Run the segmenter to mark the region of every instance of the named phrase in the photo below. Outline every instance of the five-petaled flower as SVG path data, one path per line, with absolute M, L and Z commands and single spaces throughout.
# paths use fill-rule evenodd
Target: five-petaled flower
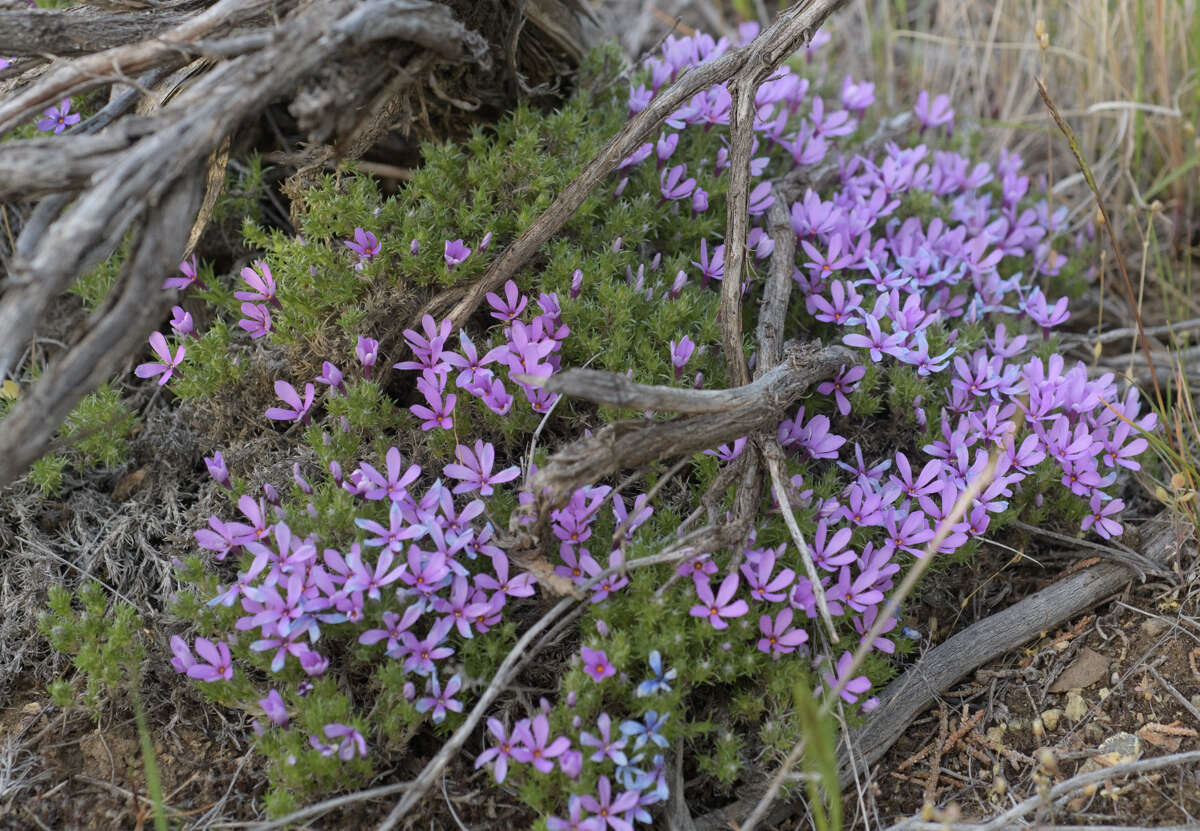
M 605 651 L 583 647 L 581 653 L 585 671 L 594 681 L 599 682 L 616 674 L 616 669 L 609 660 Z
M 734 572 L 726 576 L 722 582 L 715 597 L 708 579 L 695 579 L 694 584 L 701 603 L 693 606 L 690 610 L 690 616 L 706 618 L 715 629 L 724 629 L 728 627 L 725 618 L 739 617 L 746 614 L 750 608 L 744 600 L 731 600 L 738 589 L 740 579 L 738 574 Z
M 468 256 L 472 253 L 472 249 L 466 246 L 461 238 L 454 240 L 446 240 L 444 244 L 444 259 L 448 268 L 452 269 L 466 260 Z
M 64 98 L 57 107 L 52 107 L 43 111 L 44 117 L 37 122 L 37 129 L 43 131 L 51 131 L 56 134 L 62 133 L 68 127 L 78 123 L 81 119 L 81 115 L 77 113 L 71 113 L 71 102 L 69 98 Z

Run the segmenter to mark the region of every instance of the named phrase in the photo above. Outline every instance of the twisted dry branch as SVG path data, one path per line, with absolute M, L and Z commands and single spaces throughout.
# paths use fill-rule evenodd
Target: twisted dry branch
M 295 9 L 285 0 L 223 0 L 154 38 L 64 62 L 0 105 L 0 132 L 62 96 L 139 73 L 180 66 L 192 60 L 189 43 L 226 34 L 240 44 L 246 35 L 236 27 L 269 18 L 266 45 L 217 63 L 165 106 L 146 118 L 132 119 L 99 133 L 0 144 L 0 197 L 81 188 L 73 203 L 65 192 L 45 198 L 19 236 L 0 300 L 0 379 L 11 371 L 48 305 L 80 275 L 112 252 L 127 233 L 134 232 L 133 250 L 142 250 L 152 228 L 159 243 L 169 243 L 161 257 L 133 257 L 116 292 L 123 299 L 134 286 L 141 292 L 140 305 L 119 302 L 100 319 L 88 322 L 88 333 L 52 365 L 7 417 L 0 435 L 0 488 L 11 482 L 43 452 L 50 437 L 70 408 L 107 377 L 96 372 L 80 375 L 77 366 L 103 366 L 110 375 L 156 321 L 147 310 L 164 311 L 156 284 L 182 258 L 195 217 L 162 208 L 240 126 L 258 117 L 268 104 L 288 94 L 329 63 L 354 59 L 366 44 L 387 40 L 412 52 L 427 50 L 442 58 L 486 64 L 487 42 L 455 20 L 447 7 L 427 0 L 317 0 Z M 131 334 L 117 338 L 89 336 L 113 326 Z M 156 211 L 163 215 L 148 225 L 141 218 Z

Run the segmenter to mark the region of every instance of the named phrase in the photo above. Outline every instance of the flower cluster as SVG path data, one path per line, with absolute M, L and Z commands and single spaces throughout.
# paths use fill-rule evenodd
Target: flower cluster
M 789 501 L 818 571 L 817 586 L 808 576 L 774 505 L 768 502 L 737 552 L 693 550 L 686 561 L 639 568 L 680 526 L 679 504 L 610 482 L 581 486 L 550 514 L 542 542 L 554 577 L 587 599 L 583 636 L 558 694 L 521 718 L 495 712 L 476 761 L 502 783 L 517 779 L 552 829 L 632 829 L 668 797 L 665 750 L 712 716 L 696 703 L 710 681 L 733 691 L 730 708 L 793 728 L 786 700 L 799 683 L 870 712 L 872 677 L 908 637 L 893 618 L 883 621 L 865 669 L 855 666 L 848 651 L 824 655 L 812 630 L 821 597 L 851 643 L 872 631 L 902 570 L 928 554 L 937 532 L 968 488 L 983 486 L 932 553 L 964 552 L 1013 517 L 1050 503 L 1104 538 L 1121 534 L 1118 473 L 1135 469 L 1155 420 L 1112 376 L 1092 377 L 1054 352 L 1053 331 L 1070 319 L 1061 284 L 1066 215 L 1037 197 L 1015 153 L 981 163 L 938 144 L 953 135 L 957 118 L 946 95 L 916 95 L 909 134 L 872 155 L 856 154 L 852 143 L 875 103 L 873 83 L 847 77 L 831 87 L 784 67 L 756 92 L 747 274 L 741 287 L 749 309 L 773 245 L 765 219 L 779 192 L 771 184 L 790 168 L 835 169 L 833 185 L 809 189 L 786 207 L 797 242 L 793 314 L 809 334 L 858 354 L 778 425 L 776 437 L 788 455 Z M 634 247 L 604 231 L 605 270 L 567 246 L 549 253 L 545 291 L 532 293 L 521 274 L 485 298 L 490 330 L 472 333 L 429 315 L 403 334 L 404 356 L 383 355 L 419 395 L 408 409 L 441 473 L 418 451 L 357 446 L 346 415 L 369 400 L 389 417 L 383 435 L 413 422 L 395 410 L 373 378 L 382 345 L 346 314 L 358 372 L 332 354 L 315 354 L 303 383 L 278 380 L 266 419 L 298 426 L 330 475 L 310 485 L 296 462 L 290 501 L 266 484 L 261 495 L 244 492 L 219 453 L 205 460 L 213 480 L 237 498 L 238 518 L 211 517 L 194 539 L 224 565 L 225 584 L 204 599 L 218 620 L 193 646 L 173 639 L 174 667 L 212 689 L 249 681 L 234 672 L 235 657 L 271 670 L 274 687 L 258 702 L 269 723 L 264 742 L 294 733 L 288 713 L 339 673 L 374 661 L 389 712 L 378 723 L 326 705 L 306 712 L 307 734 L 286 747 L 292 756 L 356 764 L 387 748 L 398 727 L 450 730 L 522 621 L 511 609 L 540 589 L 492 525 L 535 498 L 506 488 L 542 460 L 516 460 L 509 438 L 556 403 L 542 382 L 566 365 L 584 364 L 608 345 L 579 321 L 619 313 L 614 302 L 647 307 L 645 341 L 630 344 L 628 372 L 636 380 L 694 385 L 723 382 L 712 333 L 695 324 L 725 278 L 726 249 L 713 217 L 724 212 L 731 95 L 724 84 L 698 93 L 669 117 L 661 134 L 622 160 L 611 188 L 615 205 L 654 219 Z M 332 240 L 338 269 L 364 282 L 406 246 L 444 279 L 466 275 L 492 240 L 486 226 L 397 230 L 402 212 L 385 208 L 369 232 L 355 219 L 305 237 Z M 253 341 L 292 326 L 309 261 L 299 268 L 272 260 L 285 287 L 286 305 L 266 261 L 242 270 L 241 326 Z M 733 44 L 698 34 L 668 40 L 643 65 L 625 104 L 637 113 L 683 70 L 722 55 Z M 701 772 L 732 785 L 743 756 L 738 739 L 723 729 L 699 755 Z M 696 455 L 691 475 L 703 487 L 746 451 L 747 436 Z M 139 376 L 169 378 L 183 359 L 159 336 L 151 341 L 161 362 L 138 367 Z M 503 427 L 504 441 L 460 438 L 477 415 Z M 165 287 L 199 286 L 194 258 Z M 172 324 L 181 339 L 195 336 L 190 317 L 180 308 Z M 749 24 L 738 32 L 742 43 L 758 34 Z M 514 406 L 518 387 L 530 407 Z
M 497 783 L 504 783 L 511 763 L 529 766 L 543 776 L 557 770 L 571 781 L 579 780 L 585 761 L 601 772 L 596 780 L 595 793 L 571 794 L 566 818 L 550 816 L 546 828 L 632 831 L 634 822 L 652 823 L 649 807 L 666 800 L 669 795 L 664 751 L 670 744 L 662 732 L 670 714 L 647 710 L 640 719 L 626 719 L 616 726 L 609 712 L 601 712 L 585 730 L 582 716 L 572 716 L 570 733 L 551 737 L 550 706 L 543 698 L 541 713 L 519 720 L 509 732 L 497 718 L 488 719 L 488 731 L 495 743 L 476 757 L 476 768 L 490 763 Z M 639 685 L 639 695 L 670 692 L 669 680 L 675 677 L 676 669 L 663 672 L 661 655 L 654 651 L 649 658 L 654 676 Z M 583 647 L 581 655 L 587 673 L 598 681 L 615 673 L 604 651 Z M 569 710 L 577 704 L 573 693 L 566 699 Z M 644 766 L 650 753 L 649 767 Z

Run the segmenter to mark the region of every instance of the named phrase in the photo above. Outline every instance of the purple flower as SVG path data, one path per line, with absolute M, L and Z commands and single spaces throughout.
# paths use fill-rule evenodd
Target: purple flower
M 852 663 L 852 654 L 846 650 L 839 659 L 836 667 L 837 677 L 830 673 L 823 673 L 823 678 L 831 691 L 837 688 L 850 672 Z M 859 695 L 870 689 L 872 682 L 865 676 L 859 676 L 847 681 L 841 692 L 841 697 L 848 703 L 857 703 Z
M 199 546 L 214 552 L 218 561 L 222 561 L 228 554 L 240 545 L 235 529 L 215 516 L 210 516 L 208 522 L 210 529 L 199 529 L 194 532 L 194 536 Z
M 422 604 L 416 603 L 407 607 L 403 616 L 393 611 L 383 611 L 382 618 L 384 628 L 378 629 L 368 629 L 359 636 L 359 644 L 372 645 L 386 639 L 385 651 L 390 652 L 400 648 L 403 635 L 419 618 L 424 610 Z
M 522 314 L 528 303 L 528 299 L 521 293 L 516 283 L 510 279 L 504 284 L 504 298 L 490 291 L 485 297 L 493 310 L 492 317 L 505 323 L 513 321 Z
M 841 89 L 841 99 L 842 105 L 845 109 L 853 112 L 860 113 L 869 107 L 874 101 L 874 83 L 865 81 L 855 83 L 848 74 L 844 79 Z
M 478 490 L 481 496 L 489 496 L 493 494 L 493 486 L 515 479 L 520 473 L 519 466 L 511 466 L 497 473 L 492 472 L 495 454 L 493 445 L 476 439 L 473 450 L 465 445 L 457 445 L 456 453 L 457 462 L 446 465 L 443 470 L 445 476 L 461 481 L 453 488 L 453 493 L 458 494 Z
M 174 656 L 171 660 L 172 666 L 177 673 L 183 674 L 188 672 L 191 667 L 195 665 L 195 658 L 187 644 L 180 636 L 175 635 L 170 638 L 170 645 Z
M 584 817 L 582 813 L 582 800 L 578 794 L 570 794 L 568 802 L 568 817 L 564 819 L 554 816 L 547 817 L 546 825 L 547 831 L 604 831 L 604 821 L 595 817 Z
M 271 689 L 266 697 L 258 701 L 268 719 L 274 724 L 281 727 L 285 727 L 288 723 L 288 717 L 286 707 L 280 694 L 276 689 Z
M 678 343 L 674 340 L 670 341 L 670 349 L 672 364 L 674 368 L 675 379 L 679 380 L 685 367 L 693 354 L 695 347 L 689 336 L 685 335 Z
M 446 240 L 444 244 L 444 259 L 448 268 L 452 269 L 463 262 L 473 251 L 466 246 L 461 238 L 452 241 Z
M 416 703 L 416 709 L 420 714 L 431 710 L 431 719 L 436 725 L 445 719 L 447 712 L 463 712 L 463 703 L 454 698 L 462 686 L 461 677 L 456 674 L 450 679 L 443 690 L 436 676 L 431 677 L 427 682 L 427 688 L 428 696 L 419 698 Z
M 452 327 L 452 320 L 446 319 L 439 324 L 427 313 L 422 319 L 423 334 L 410 329 L 402 331 L 406 342 L 413 351 L 416 361 L 406 361 L 395 363 L 393 368 L 420 371 L 431 370 L 443 375 L 447 368 L 442 356 L 444 347 Z
M 660 191 L 664 201 L 679 200 L 690 197 L 697 184 L 694 178 L 683 179 L 687 171 L 686 165 L 681 164 L 664 170 L 660 176 Z
M 422 431 L 428 431 L 437 427 L 448 430 L 453 427 L 453 420 L 451 415 L 455 407 L 457 398 L 455 394 L 445 394 L 424 377 L 417 382 L 417 387 L 425 396 L 428 406 L 420 405 L 411 405 L 410 410 L 413 414 L 422 419 L 421 427 Z
M 489 246 L 493 236 L 492 231 L 488 230 L 481 239 L 478 245 L 478 251 L 482 253 L 482 252 L 486 251 Z
M 580 742 L 583 746 L 597 748 L 590 757 L 591 762 L 599 762 L 610 760 L 620 766 L 628 765 L 628 760 L 623 750 L 627 743 L 619 734 L 615 738 L 612 734 L 611 718 L 607 712 L 602 712 L 597 719 L 598 735 L 594 736 L 586 731 L 581 733 Z
M 701 270 L 701 288 L 706 288 L 710 280 L 722 280 L 724 275 L 724 254 L 725 248 L 723 244 L 717 246 L 713 251 L 713 256 L 709 258 L 706 239 L 701 239 L 701 247 L 700 260 L 690 262 Z
M 808 641 L 808 635 L 804 630 L 791 628 L 794 615 L 792 608 L 784 607 L 773 620 L 769 615 L 760 616 L 759 627 L 763 637 L 757 642 L 757 648 L 761 651 L 776 657 L 781 654 L 790 654 L 798 647 Z
M 241 312 L 245 317 L 238 320 L 238 326 L 248 332 L 253 339 L 258 339 L 272 332 L 272 320 L 270 311 L 266 305 L 243 302 L 241 306 Z
M 1122 524 L 1110 517 L 1118 513 L 1126 507 L 1121 499 L 1114 499 L 1105 504 L 1103 492 L 1097 490 L 1092 492 L 1089 502 L 1089 506 L 1092 513 L 1084 517 L 1080 528 L 1085 531 L 1093 527 L 1098 535 L 1106 539 L 1110 539 L 1121 535 L 1123 531 Z
M 62 133 L 67 127 L 78 123 L 81 119 L 81 115 L 77 113 L 71 113 L 71 102 L 69 98 L 64 98 L 57 107 L 53 107 L 43 111 L 44 117 L 37 122 L 37 129 L 41 131 L 51 131 L 56 134 Z
M 322 372 L 315 380 L 320 383 L 325 384 L 336 390 L 342 395 L 346 395 L 346 389 L 344 383 L 344 376 L 338 367 L 328 361 L 324 361 L 322 367 Z
M 191 315 L 180 306 L 172 306 L 172 320 L 170 321 L 172 328 L 179 336 L 184 337 L 190 336 L 194 338 L 198 338 Z
M 840 414 L 844 416 L 849 415 L 851 408 L 849 400 L 847 396 L 856 388 L 858 383 L 866 374 L 866 367 L 859 366 L 846 370 L 843 366 L 833 380 L 820 383 L 817 387 L 818 392 L 825 395 L 834 394 L 836 406 Z
M 724 578 L 715 596 L 708 580 L 695 579 L 694 584 L 701 603 L 690 608 L 690 616 L 706 618 L 714 628 L 720 630 L 729 627 L 724 618 L 740 617 L 749 611 L 748 604 L 743 600 L 732 600 L 739 586 L 739 576 L 735 571 Z
M 611 831 L 633 831 L 633 826 L 631 822 L 623 818 L 624 814 L 638 805 L 638 792 L 629 790 L 623 791 L 617 798 L 613 798 L 611 784 L 607 776 L 601 776 L 597 783 L 597 796 L 583 795 L 581 801 L 583 808 L 600 820 L 602 829 L 606 822 Z
M 356 347 L 355 353 L 363 369 L 363 374 L 364 378 L 369 380 L 371 378 L 372 370 L 377 360 L 378 354 L 379 342 L 372 338 L 359 336 Z
M 377 601 L 380 597 L 380 588 L 398 580 L 408 567 L 405 563 L 399 564 L 396 568 L 389 571 L 395 559 L 395 552 L 390 548 L 386 548 L 381 551 L 374 570 L 370 569 L 363 563 L 360 549 L 357 544 L 352 544 L 351 549 L 345 560 L 351 572 L 343 587 L 344 592 L 366 591 L 368 597 Z M 363 520 L 355 520 L 361 524 Z
M 564 736 L 559 736 L 550 741 L 550 727 L 548 718 L 543 712 L 530 720 L 521 722 L 514 731 L 514 737 L 521 743 L 513 752 L 513 758 L 522 763 L 532 764 L 541 773 L 548 774 L 553 770 L 554 764 L 551 760 L 560 756 L 570 748 L 570 740 Z
M 267 409 L 264 414 L 268 419 L 286 421 L 309 423 L 309 411 L 313 403 L 315 393 L 315 389 L 312 383 L 305 384 L 305 396 L 302 402 L 299 394 L 291 384 L 278 379 L 273 386 L 277 396 L 290 407 L 272 407 Z
M 370 260 L 380 253 L 381 247 L 376 236 L 372 233 L 366 231 L 360 227 L 355 227 L 353 240 L 343 241 L 345 245 L 360 256 L 362 260 Z
M 204 638 L 196 638 L 195 649 L 200 658 L 209 663 L 193 663 L 186 671 L 188 676 L 196 680 L 205 681 L 229 680 L 233 677 L 232 660 L 229 646 L 223 641 L 214 643 Z
M 395 554 L 403 549 L 405 541 L 422 537 L 426 532 L 423 525 L 409 523 L 404 514 L 404 510 L 399 502 L 392 502 L 389 512 L 389 527 L 384 527 L 380 523 L 360 517 L 354 520 L 357 526 L 378 536 L 365 540 L 365 545 L 372 546 L 386 547 Z
M 367 754 L 367 747 L 364 737 L 356 729 L 341 723 L 330 723 L 325 725 L 323 729 L 326 737 L 332 740 L 339 740 L 336 745 L 324 745 L 316 735 L 310 735 L 310 744 L 324 756 L 331 756 L 335 754 L 344 761 L 348 761 L 358 755 L 365 758 Z
M 1048 339 L 1050 329 L 1064 322 L 1069 318 L 1068 303 L 1068 297 L 1061 297 L 1053 306 L 1049 306 L 1045 297 L 1040 288 L 1035 288 L 1028 296 L 1022 305 L 1023 312 L 1043 330 L 1043 339 Z
M 945 124 L 947 136 L 952 135 L 954 124 L 955 112 L 950 106 L 948 95 L 940 94 L 930 102 L 930 96 L 928 91 L 922 90 L 919 94 L 914 110 L 915 115 L 922 124 L 921 132 L 928 128 L 934 128 Z
M 204 457 L 204 461 L 210 475 L 218 484 L 227 489 L 232 490 L 230 479 L 230 474 L 222 455 L 218 450 L 212 457 Z
M 408 498 L 408 486 L 417 480 L 421 472 L 420 465 L 411 464 L 402 474 L 403 459 L 398 448 L 392 446 L 387 452 L 385 458 L 386 477 L 366 462 L 360 464 L 360 468 L 367 484 L 376 486 L 363 492 L 363 496 L 368 500 L 376 501 L 386 498 L 397 504 Z
M 475 765 L 476 770 L 491 760 L 495 760 L 493 772 L 497 783 L 503 783 L 507 774 L 508 760 L 513 758 L 513 752 L 517 743 L 515 731 L 512 736 L 507 735 L 503 724 L 495 718 L 488 718 L 487 723 L 488 729 L 498 743 L 487 749 L 476 758 Z
M 198 269 L 196 256 L 192 255 L 191 260 L 180 263 L 179 270 L 184 276 L 167 278 L 162 285 L 163 290 L 174 288 L 185 289 L 193 285 L 201 289 L 207 289 L 206 285 L 198 279 L 197 273 Z
M 403 649 L 407 654 L 403 670 L 421 675 L 431 675 L 435 669 L 434 662 L 453 655 L 455 650 L 448 646 L 441 646 L 453 624 L 452 618 L 442 618 L 435 623 L 424 640 L 418 640 L 410 631 L 403 634 Z
M 246 267 L 242 269 L 241 276 L 243 280 L 251 290 L 235 292 L 235 297 L 240 300 L 251 302 L 268 302 L 277 309 L 283 308 L 276 295 L 276 284 L 268 264 L 263 261 L 255 261 L 252 267 Z
M 589 675 L 598 683 L 616 674 L 616 670 L 607 657 L 605 651 L 582 647 L 581 652 L 585 672 Z
M 155 330 L 149 337 L 149 343 L 153 350 L 159 357 L 160 361 L 141 364 L 135 368 L 135 375 L 140 378 L 149 378 L 159 375 L 158 386 L 165 385 L 186 355 L 186 350 L 183 344 L 179 346 L 174 357 L 171 356 L 170 349 L 163 334 Z

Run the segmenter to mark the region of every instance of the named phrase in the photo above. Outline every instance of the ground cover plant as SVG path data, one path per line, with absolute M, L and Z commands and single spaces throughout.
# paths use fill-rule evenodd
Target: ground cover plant
M 586 157 L 627 109 L 636 113 L 679 71 L 717 56 L 732 44 L 699 35 L 670 38 L 624 91 L 583 92 L 548 119 L 523 110 L 463 147 L 433 147 L 405 193 L 383 200 L 364 176 L 330 176 L 308 195 L 295 238 L 247 226 L 247 242 L 264 253 L 230 286 L 189 261 L 172 280 L 230 315 L 201 334 L 177 311 L 172 345 L 155 332 L 152 359 L 136 369 L 201 409 L 227 386 L 263 382 L 244 368 L 273 353 L 275 406 L 242 415 L 260 431 L 284 429 L 297 443 L 290 481 L 258 481 L 256 458 L 231 471 L 218 450 L 205 460 L 231 508 L 195 533 L 200 552 L 180 572 L 195 588 L 181 597 L 178 612 L 197 624 L 197 637 L 172 637 L 173 663 L 217 702 L 255 712 L 260 750 L 274 760 L 269 809 L 283 814 L 332 791 L 366 783 L 380 761 L 403 751 L 423 729 L 448 736 L 547 594 L 564 593 L 515 565 L 497 541 L 521 522 L 519 480 L 547 459 L 527 441 L 632 414 L 559 399 L 538 382 L 565 367 L 590 364 L 646 384 L 726 387 L 715 331 L 728 155 L 729 92 L 718 85 L 673 115 L 658 141 L 642 146 L 547 250 L 543 262 L 488 298 L 488 315 L 457 332 L 432 316 L 394 337 L 397 298 L 409 285 L 452 285 L 475 275 L 570 177 L 569 156 Z M 1062 238 L 1063 216 L 1036 194 L 1013 154 L 980 161 L 957 151 L 953 106 L 945 96 L 921 92 L 908 127 L 873 157 L 853 150 L 879 122 L 870 81 L 823 79 L 818 48 L 769 80 L 758 91 L 750 216 L 761 223 L 772 203 L 771 179 L 840 158 L 836 184 L 787 206 L 799 247 L 787 330 L 852 347 L 854 356 L 779 424 L 795 516 L 821 577 L 818 589 L 769 501 L 748 538 L 730 550 L 693 552 L 680 562 L 623 571 L 674 539 L 690 493 L 700 493 L 744 452 L 745 436 L 689 461 L 688 488 L 656 500 L 659 470 L 620 493 L 604 482 L 577 489 L 553 515 L 553 574 L 589 595 L 560 684 L 530 710 L 510 702 L 490 717 L 476 759 L 556 828 L 647 823 L 670 792 L 670 756 L 683 745 L 710 787 L 733 788 L 749 759 L 782 759 L 799 730 L 798 689 L 871 711 L 871 690 L 896 672 L 888 657 L 906 644 L 890 619 L 861 669 L 844 647 L 867 634 L 900 573 L 921 556 L 969 557 L 978 539 L 1012 520 L 1056 518 L 1106 538 L 1121 534 L 1118 472 L 1136 467 L 1155 419 L 1109 375 L 1095 379 L 1059 358 L 1052 331 L 1070 317 L 1065 297 L 1083 239 Z M 749 235 L 755 263 L 743 288 L 752 311 L 774 240 L 760 224 Z M 926 546 L 965 490 L 986 472 L 990 480 L 932 552 Z M 819 592 L 843 640 L 836 650 L 818 624 Z
M 180 630 L 161 657 L 217 704 L 252 715 L 257 750 L 271 761 L 267 810 L 279 816 L 329 794 L 366 785 L 409 753 L 455 735 L 521 638 L 559 597 L 580 597 L 579 614 L 544 650 L 532 694 L 502 694 L 466 747 L 473 764 L 530 807 L 535 827 L 617 829 L 655 823 L 672 798 L 707 806 L 700 793 L 734 795 L 755 766 L 776 767 L 803 734 L 815 759 L 832 744 L 813 727 L 814 698 L 852 723 L 866 715 L 916 639 L 885 606 L 901 578 L 920 560 L 963 561 L 1013 520 L 1118 538 L 1126 471 L 1137 470 L 1157 421 L 1131 386 L 1062 358 L 1059 338 L 1092 238 L 1067 232 L 1066 211 L 1053 207 L 1013 153 L 978 158 L 948 96 L 925 89 L 897 121 L 875 101 L 871 80 L 830 76 L 821 37 L 756 92 L 746 277 L 739 287 L 749 332 L 779 258 L 780 208 L 795 242 L 784 338 L 846 346 L 845 358 L 765 435 L 737 436 L 672 466 L 667 459 L 560 494 L 549 516 L 549 545 L 534 559 L 517 543 L 539 517 L 529 483 L 581 434 L 621 421 L 664 425 L 674 417 L 552 391 L 565 369 L 584 366 L 685 392 L 733 385 L 720 345 L 732 97 L 724 84 L 698 94 L 673 114 L 657 140 L 643 144 L 545 247 L 460 328 L 425 303 L 434 292 L 469 284 L 536 218 L 626 117 L 645 108 L 676 76 L 756 36 L 748 25 L 733 40 L 673 35 L 625 81 L 611 52 L 592 55 L 575 96 L 551 115 L 523 108 L 462 144 L 430 145 L 408 188 L 386 198 L 367 175 L 328 174 L 297 205 L 295 235 L 247 221 L 243 237 L 256 258 L 227 275 L 192 257 L 163 286 L 204 302 L 206 324 L 178 305 L 134 371 L 208 425 L 208 489 L 226 504 L 194 530 L 195 554 L 178 564 Z M 755 500 L 752 526 L 732 544 L 709 549 L 677 544 L 697 515 L 733 516 L 740 493 L 735 474 L 758 444 L 782 448 L 787 488 Z M 58 626 L 69 628 L 69 598 L 54 598 Z M 785 200 L 785 180 L 811 184 Z M 872 652 L 861 665 L 852 654 L 864 640 Z M 761 342 L 745 350 L 754 368 Z

